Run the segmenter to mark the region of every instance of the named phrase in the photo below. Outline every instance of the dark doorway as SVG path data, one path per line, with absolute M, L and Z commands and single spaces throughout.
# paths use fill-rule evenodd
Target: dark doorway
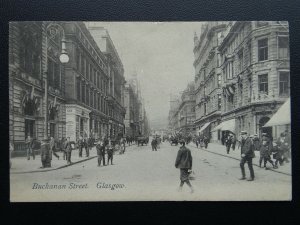
M 269 137 L 272 137 L 272 127 L 262 127 L 271 119 L 268 117 L 262 117 L 259 121 L 260 133 L 260 137 L 262 133 L 267 133 Z
M 35 132 L 35 120 L 27 119 L 25 119 L 25 140 L 28 136 L 32 136 L 30 137 L 34 138 L 36 137 Z

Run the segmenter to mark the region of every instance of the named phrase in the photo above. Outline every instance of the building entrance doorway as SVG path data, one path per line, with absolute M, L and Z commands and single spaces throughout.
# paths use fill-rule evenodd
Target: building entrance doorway
M 29 136 L 33 138 L 36 138 L 35 131 L 35 120 L 29 119 L 25 119 L 25 139 Z
M 272 137 L 272 127 L 262 127 L 271 119 L 268 117 L 262 117 L 259 121 L 260 133 L 260 137 L 262 133 L 264 133 L 268 134 L 269 137 Z

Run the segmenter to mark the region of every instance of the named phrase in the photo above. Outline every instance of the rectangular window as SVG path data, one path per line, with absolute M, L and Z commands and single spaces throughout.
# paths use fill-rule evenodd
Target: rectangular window
M 243 71 L 243 65 L 244 61 L 243 58 L 244 60 L 243 53 L 243 49 L 239 51 L 238 56 L 239 63 L 238 68 L 239 66 L 239 72 Z
M 77 71 L 80 71 L 80 53 L 78 47 L 76 50 L 76 65 Z
M 288 58 L 289 56 L 289 41 L 287 36 L 279 36 L 278 39 L 278 58 Z
M 91 80 L 92 80 L 92 76 L 91 78 L 92 74 L 92 66 L 93 65 L 89 64 L 89 72 L 88 79 Z
M 96 87 L 97 83 L 97 71 L 98 70 L 94 69 L 93 77 L 94 75 L 93 80 L 93 81 Z
M 85 72 L 85 60 L 83 56 L 83 54 L 81 54 L 81 66 L 80 67 L 81 71 L 80 71 L 83 76 Z
M 258 61 L 261 61 L 268 60 L 268 39 L 266 38 L 264 39 L 258 40 Z
M 85 89 L 85 83 L 82 83 L 82 96 L 81 94 L 82 99 L 81 99 L 84 104 L 85 102 L 85 98 L 86 90 L 85 92 L 86 87 Z
M 289 72 L 280 72 L 279 75 L 279 95 L 288 95 L 289 93 Z
M 93 91 L 91 89 L 90 94 L 90 103 L 91 107 L 94 107 L 93 95 Z
M 264 74 L 262 75 L 258 75 L 259 93 L 260 92 L 266 94 L 268 94 L 268 74 Z
M 80 88 L 81 90 L 80 78 L 77 78 L 76 80 L 77 94 L 77 100 L 78 100 L 82 99 L 80 97 Z
M 251 44 L 248 44 L 248 52 L 249 56 L 248 63 L 249 61 L 248 65 L 251 65 L 252 61 L 252 53 Z
M 89 105 L 90 105 L 90 101 L 89 96 L 90 96 L 89 92 L 89 88 L 86 88 L 86 104 Z
M 85 60 L 85 66 L 86 70 L 85 72 L 85 76 L 88 80 L 89 76 L 88 78 L 89 73 L 88 60 Z

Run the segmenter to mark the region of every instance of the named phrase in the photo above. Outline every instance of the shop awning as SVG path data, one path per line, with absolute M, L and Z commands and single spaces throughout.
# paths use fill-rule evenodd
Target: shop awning
M 274 126 L 290 124 L 290 99 L 289 97 L 286 101 L 278 110 L 272 117 L 263 127 L 267 127 Z
M 199 132 L 201 132 L 205 129 L 210 125 L 210 122 L 205 123 L 200 129 Z
M 232 120 L 228 120 L 223 122 L 214 128 L 213 131 L 220 130 L 225 130 L 223 131 L 227 130 L 232 132 L 235 133 L 235 119 L 230 119 Z

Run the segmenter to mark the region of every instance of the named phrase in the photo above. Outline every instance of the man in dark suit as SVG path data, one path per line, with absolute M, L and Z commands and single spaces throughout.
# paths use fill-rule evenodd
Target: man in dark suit
M 246 131 L 242 131 L 241 134 L 242 139 L 241 142 L 241 157 L 240 166 L 242 174 L 242 176 L 240 179 L 240 180 L 244 180 L 246 179 L 245 172 L 244 164 L 247 162 L 250 173 L 250 178 L 246 180 L 249 181 L 253 181 L 255 176 L 254 177 L 254 172 L 252 163 L 252 159 L 253 159 L 255 155 L 254 154 L 253 142 L 252 141 L 248 136 Z
M 194 192 L 193 188 L 189 180 L 189 174 L 192 168 L 192 158 L 191 151 L 187 148 L 185 146 L 185 142 L 184 140 L 180 140 L 180 144 L 182 145 L 178 151 L 175 163 L 175 167 L 180 169 L 180 178 L 181 182 L 180 184 L 179 191 L 181 191 L 184 183 L 186 183 L 190 188 L 192 193 Z

